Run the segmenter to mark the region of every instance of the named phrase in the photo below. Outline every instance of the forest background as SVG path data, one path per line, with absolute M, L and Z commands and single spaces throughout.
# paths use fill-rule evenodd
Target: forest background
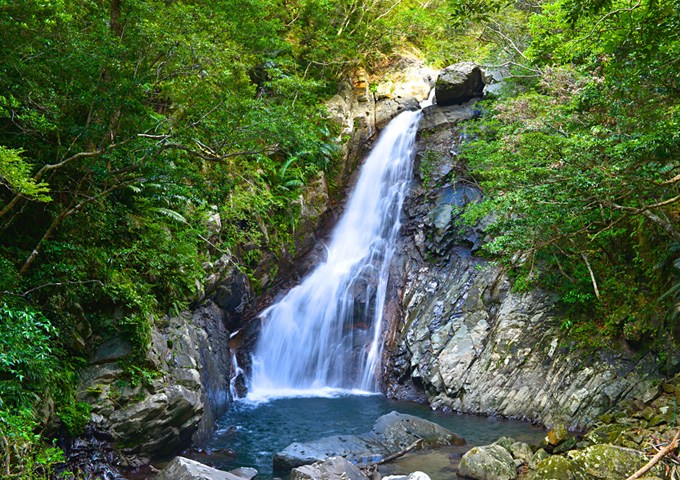
M 143 363 L 154 320 L 187 309 L 204 277 L 202 262 L 226 254 L 244 273 L 251 273 L 262 251 L 289 248 L 297 216 L 292 202 L 320 170 L 332 174 L 339 156 L 340 133 L 328 119 L 322 103 L 336 93 L 339 79 L 362 68 L 375 83 L 394 55 L 407 52 L 438 68 L 467 59 L 508 70 L 504 94 L 485 103 L 463 157 L 466 175 L 484 190 L 486 200 L 466 215 L 469 222 L 494 214 L 493 239 L 483 253 L 505 264 L 515 276 L 515 289 L 544 287 L 559 294 L 566 333 L 595 348 L 615 338 L 640 351 L 654 350 L 661 360 L 672 352 L 680 331 L 678 324 L 680 293 L 680 189 L 680 0 L 588 0 L 584 1 L 416 0 L 193 0 L 0 0 L 0 330 L 0 445 L 3 473 L 12 478 L 47 476 L 63 454 L 49 442 L 56 433 L 77 436 L 89 419 L 88 405 L 74 401 L 77 376 L 93 349 L 110 335 L 124 335 L 135 347 L 135 354 L 125 366 L 132 382 L 156 374 Z M 208 219 L 218 213 L 223 226 L 219 238 L 210 238 Z M 83 329 L 95 332 L 86 342 Z

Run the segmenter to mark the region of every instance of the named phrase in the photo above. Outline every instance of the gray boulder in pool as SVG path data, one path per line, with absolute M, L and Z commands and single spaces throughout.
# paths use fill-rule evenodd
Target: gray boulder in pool
M 347 435 L 326 437 L 318 440 L 304 443 L 293 443 L 274 456 L 273 462 L 274 470 L 289 470 L 298 466 L 311 464 L 332 457 L 344 457 L 351 462 L 364 463 L 375 461 L 400 451 L 422 438 L 425 445 L 435 446 L 440 445 L 461 445 L 466 442 L 463 438 L 448 430 L 432 422 L 414 416 L 392 412 L 377 419 L 370 433 L 358 435 Z

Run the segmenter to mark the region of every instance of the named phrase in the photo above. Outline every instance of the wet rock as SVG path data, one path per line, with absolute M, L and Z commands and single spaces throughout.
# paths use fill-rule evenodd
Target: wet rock
M 431 422 L 409 415 L 392 412 L 379 418 L 376 422 L 371 432 L 359 435 L 334 436 L 304 443 L 293 443 L 274 456 L 274 470 L 286 470 L 326 459 L 335 456 L 342 456 L 353 462 L 367 462 L 374 461 L 402 450 L 414 443 L 417 439 L 422 439 L 424 444 L 432 446 L 453 444 L 460 445 L 466 443 L 463 438 Z
M 212 468 L 193 460 L 182 457 L 175 457 L 153 480 L 243 480 L 243 478 L 230 473 Z
M 251 480 L 257 476 L 259 472 L 255 468 L 247 467 L 241 467 L 228 472 L 238 477 L 243 478 L 247 480 Z
M 473 98 L 482 97 L 484 85 L 480 66 L 471 62 L 464 62 L 458 64 L 452 65 L 441 71 L 435 85 L 435 96 L 438 105 L 452 105 L 465 103 Z
M 382 477 L 382 480 L 431 480 L 429 476 L 423 472 L 417 471 L 406 475 L 393 475 Z
M 515 463 L 512 456 L 506 449 L 499 445 L 487 445 L 489 446 L 474 447 L 463 456 L 458 468 L 458 475 L 475 480 L 510 480 L 517 477 Z
M 342 457 L 333 457 L 326 460 L 309 465 L 300 466 L 291 470 L 290 480 L 368 480 L 368 478 L 358 467 Z

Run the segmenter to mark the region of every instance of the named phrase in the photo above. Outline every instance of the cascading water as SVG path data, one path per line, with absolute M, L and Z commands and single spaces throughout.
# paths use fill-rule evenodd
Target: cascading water
M 407 186 L 411 178 L 413 149 L 420 112 L 403 112 L 389 124 L 363 166 L 359 179 L 328 246 L 327 257 L 301 284 L 290 290 L 284 298 L 264 311 L 261 316 L 263 324 L 253 359 L 253 374 L 249 396 L 253 400 L 308 393 L 325 389 L 356 389 L 373 392 L 376 388 L 375 372 L 380 360 L 382 347 L 381 336 L 383 313 L 390 262 L 400 225 L 399 217 Z

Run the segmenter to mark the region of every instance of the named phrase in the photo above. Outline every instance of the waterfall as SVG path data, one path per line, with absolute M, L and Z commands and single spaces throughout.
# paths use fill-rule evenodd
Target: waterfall
M 388 125 L 362 167 L 359 178 L 343 215 L 336 226 L 327 249 L 327 259 L 281 300 L 261 313 L 262 328 L 253 357 L 253 373 L 249 397 L 253 400 L 283 396 L 318 394 L 334 389 L 376 390 L 376 369 L 379 365 L 382 352 L 382 321 L 390 263 L 400 225 L 399 217 L 407 187 L 412 175 L 413 147 L 421 112 L 403 112 Z

